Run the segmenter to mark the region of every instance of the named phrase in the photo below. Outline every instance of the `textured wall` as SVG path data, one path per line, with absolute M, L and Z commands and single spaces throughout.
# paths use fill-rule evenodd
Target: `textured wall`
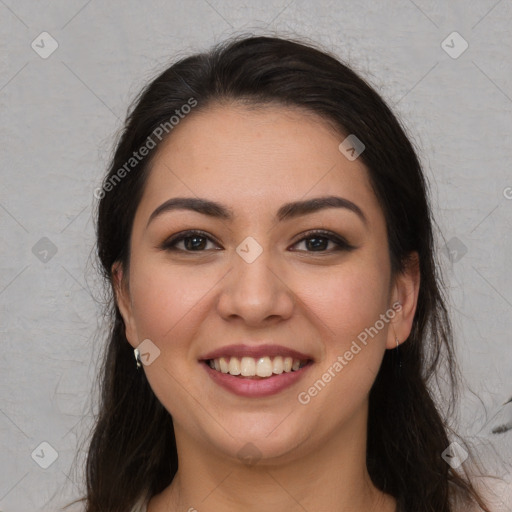
M 0 5 L 0 178 L 0 301 L 1 305 L 0 400 L 0 510 L 7 512 L 49 511 L 78 494 L 80 473 L 70 470 L 78 445 L 91 424 L 86 414 L 101 340 L 96 328 L 101 324 L 101 296 L 92 264 L 94 189 L 99 183 L 115 136 L 128 105 L 143 83 L 177 56 L 205 48 L 231 34 L 243 32 L 306 36 L 327 46 L 369 79 L 400 115 L 416 143 L 432 185 L 432 195 L 440 232 L 448 243 L 441 255 L 449 286 L 458 350 L 468 389 L 459 411 L 461 432 L 490 439 L 499 453 L 510 448 L 512 433 L 489 435 L 494 415 L 512 394 L 512 273 L 510 269 L 512 250 L 512 76 L 510 55 L 512 48 L 512 4 L 511 0 L 447 1 L 434 0 L 338 1 L 275 0 L 259 2 L 225 0 L 155 1 L 151 2 L 82 0 L 54 1 L 1 0 Z M 512 413 L 505 408 L 499 417 L 512 419 Z

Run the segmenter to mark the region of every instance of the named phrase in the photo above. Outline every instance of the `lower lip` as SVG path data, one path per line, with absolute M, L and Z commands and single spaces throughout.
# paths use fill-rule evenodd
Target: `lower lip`
M 311 361 L 303 367 L 296 371 L 286 372 L 262 379 L 257 379 L 233 376 L 227 373 L 223 373 L 211 368 L 205 361 L 201 361 L 202 365 L 213 380 L 222 387 L 237 395 L 247 397 L 264 397 L 274 395 L 291 386 L 304 376 L 312 365 Z

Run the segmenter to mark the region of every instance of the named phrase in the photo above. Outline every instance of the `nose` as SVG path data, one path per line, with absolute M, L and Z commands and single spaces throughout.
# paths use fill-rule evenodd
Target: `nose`
M 264 250 L 256 260 L 249 263 L 236 253 L 233 258 L 233 268 L 222 282 L 222 287 L 217 305 L 218 313 L 225 319 L 231 321 L 235 318 L 242 319 L 245 324 L 254 327 L 278 322 L 288 318 L 292 315 L 295 302 L 295 296 L 288 283 L 283 269 L 272 261 L 271 250 Z

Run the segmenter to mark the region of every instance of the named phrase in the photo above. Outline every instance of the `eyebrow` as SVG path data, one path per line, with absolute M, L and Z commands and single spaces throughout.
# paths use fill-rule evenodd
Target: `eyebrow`
M 317 212 L 329 208 L 343 208 L 353 212 L 367 225 L 368 221 L 362 210 L 356 204 L 349 200 L 338 196 L 326 196 L 287 203 L 280 207 L 276 214 L 277 221 L 282 221 Z M 217 202 L 201 198 L 183 197 L 178 197 L 169 199 L 156 208 L 150 216 L 148 221 L 146 227 L 157 217 L 166 212 L 177 210 L 189 210 L 215 218 L 230 221 L 234 220 L 234 213 L 231 209 Z

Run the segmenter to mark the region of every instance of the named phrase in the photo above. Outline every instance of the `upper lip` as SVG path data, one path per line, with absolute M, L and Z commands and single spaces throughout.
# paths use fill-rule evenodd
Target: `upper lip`
M 207 360 L 216 359 L 222 357 L 235 357 L 239 358 L 246 357 L 258 358 L 266 356 L 273 357 L 275 356 L 290 357 L 301 360 L 313 360 L 312 356 L 284 346 L 272 344 L 247 345 L 241 344 L 224 346 L 200 356 L 199 360 Z

